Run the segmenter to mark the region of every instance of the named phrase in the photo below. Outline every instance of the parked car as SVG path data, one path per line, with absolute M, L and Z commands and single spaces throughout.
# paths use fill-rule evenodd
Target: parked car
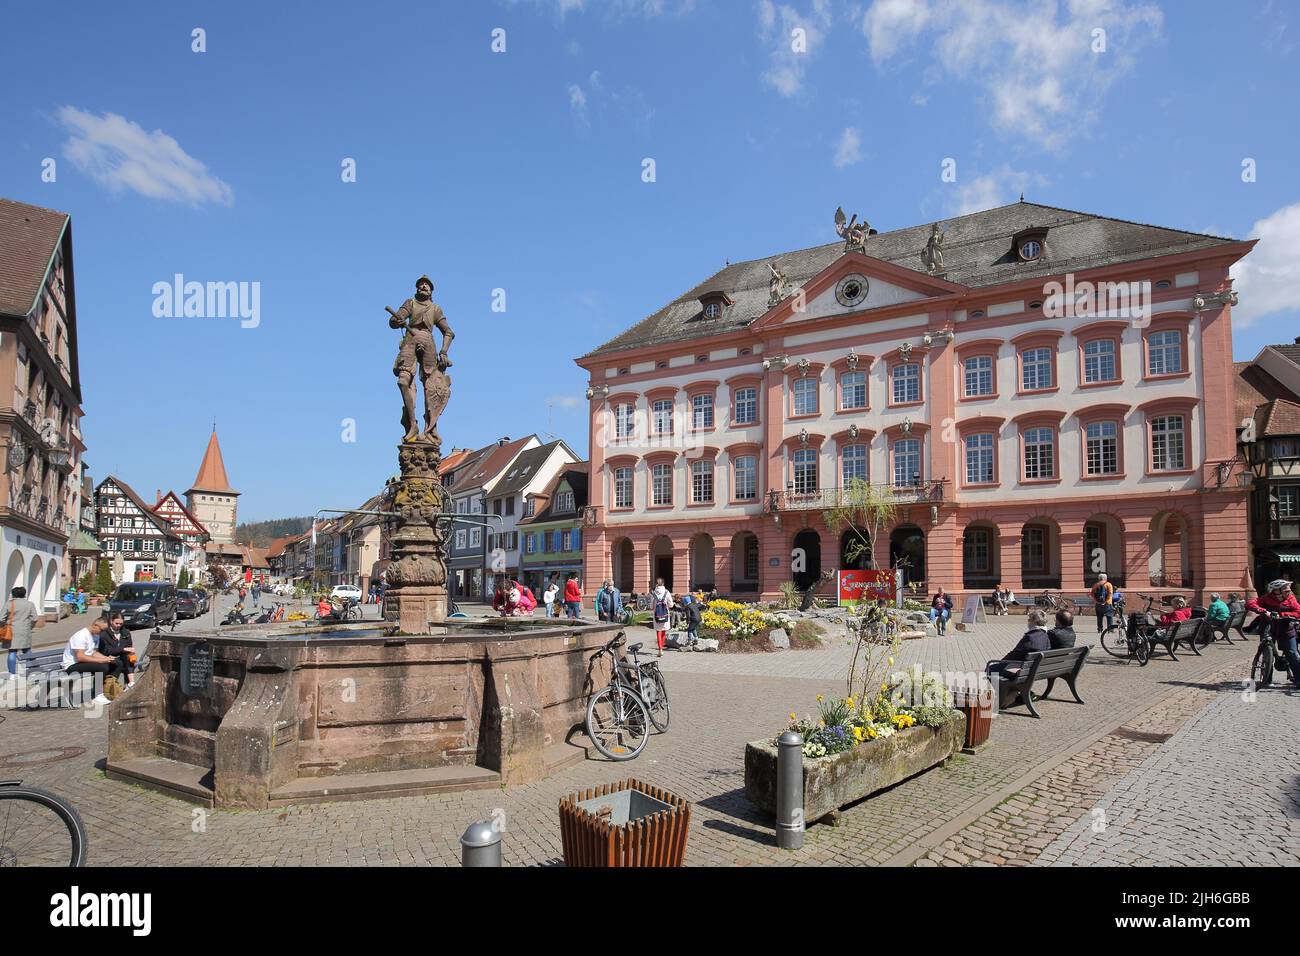
M 333 586 L 329 596 L 360 602 L 362 598 L 362 593 L 360 588 L 356 585 L 344 584 Z
M 200 612 L 197 598 L 193 591 L 188 589 L 178 589 L 176 593 L 176 613 L 178 618 L 189 619 L 197 617 Z
M 159 626 L 170 623 L 177 619 L 177 590 L 174 584 L 167 582 L 134 582 L 119 585 L 110 597 L 109 606 L 111 612 L 121 612 L 128 630 Z
M 192 589 L 198 603 L 198 608 L 197 613 L 201 615 L 207 613 L 210 609 L 210 599 L 206 590 L 202 588 L 197 587 Z
M 291 596 L 295 593 L 295 589 L 292 584 L 284 583 L 279 583 L 273 589 L 273 593 L 277 596 Z

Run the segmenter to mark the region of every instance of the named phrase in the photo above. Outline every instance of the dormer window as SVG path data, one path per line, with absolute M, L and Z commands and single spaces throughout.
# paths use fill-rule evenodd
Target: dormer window
M 1019 231 L 1013 238 L 1013 249 L 1018 260 L 1022 262 L 1032 262 L 1044 257 L 1046 250 L 1046 243 L 1047 229 L 1035 227 Z
M 702 314 L 705 320 L 715 320 L 721 317 L 723 308 L 733 304 L 733 300 L 722 290 L 711 290 L 701 294 L 698 298 L 703 310 Z

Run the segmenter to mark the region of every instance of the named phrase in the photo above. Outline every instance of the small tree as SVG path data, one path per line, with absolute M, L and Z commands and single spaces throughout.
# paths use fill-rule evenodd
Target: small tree
M 229 575 L 225 566 L 218 564 L 213 564 L 207 569 L 214 589 L 220 590 L 227 586 L 229 579 Z
M 854 562 L 865 553 L 870 555 L 870 568 L 879 568 L 876 548 L 872 547 L 881 529 L 893 521 L 897 512 L 897 502 L 890 486 L 876 486 L 854 477 L 842 491 L 839 505 L 826 511 L 824 515 L 826 523 L 832 532 L 839 534 L 848 529 L 853 535 L 844 547 L 844 555 L 847 561 Z
M 182 567 L 179 572 L 177 585 L 178 589 L 184 589 L 189 587 L 189 575 L 187 567 Z
M 94 593 L 102 595 L 110 595 L 113 591 L 114 587 L 110 563 L 106 560 L 99 560 L 93 590 Z

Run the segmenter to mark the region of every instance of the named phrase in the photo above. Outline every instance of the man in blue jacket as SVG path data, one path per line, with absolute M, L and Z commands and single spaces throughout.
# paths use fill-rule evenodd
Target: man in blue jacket
M 621 621 L 623 616 L 623 608 L 620 592 L 614 588 L 611 582 L 606 579 L 596 597 L 596 606 L 597 616 L 600 621 L 617 622 Z

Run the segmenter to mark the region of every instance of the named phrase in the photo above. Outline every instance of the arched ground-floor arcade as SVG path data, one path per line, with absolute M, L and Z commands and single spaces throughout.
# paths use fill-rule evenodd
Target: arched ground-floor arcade
M 592 592 L 607 577 L 628 593 L 646 593 L 660 577 L 675 592 L 713 589 L 736 598 L 777 598 L 785 581 L 832 595 L 835 569 L 868 566 L 873 553 L 880 567 L 901 567 L 909 584 L 926 593 L 940 585 L 957 596 L 986 593 L 999 583 L 1023 597 L 1043 589 L 1084 596 L 1101 573 L 1131 592 L 1158 590 L 1160 594 L 1180 593 L 1199 603 L 1212 591 L 1253 594 L 1244 492 L 1214 491 L 1033 502 L 982 506 L 949 503 L 937 509 L 900 509 L 895 521 L 877 530 L 875 542 L 865 529 L 830 529 L 817 511 L 761 515 L 680 522 L 624 523 L 596 528 L 586 536 L 586 581 Z

